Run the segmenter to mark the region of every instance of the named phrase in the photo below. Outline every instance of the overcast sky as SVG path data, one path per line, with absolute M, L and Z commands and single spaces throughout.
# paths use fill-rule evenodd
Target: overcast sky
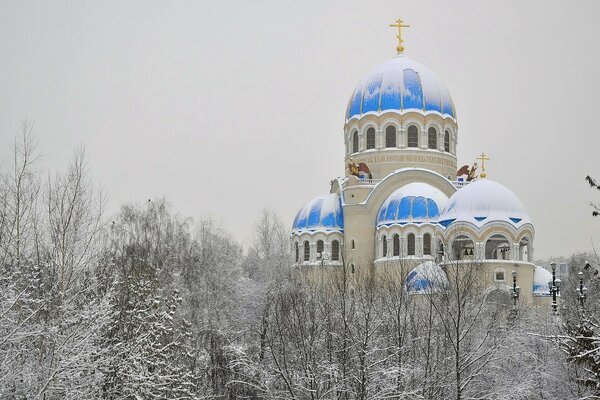
M 456 107 L 459 126 L 458 164 L 469 164 L 483 150 L 491 157 L 487 170 L 488 177 L 507 186 L 521 198 L 534 222 L 536 257 L 560 256 L 591 248 L 591 238 L 600 248 L 600 219 L 592 219 L 589 201 L 600 201 L 600 194 L 588 189 L 584 178 L 588 173 L 600 179 L 598 116 L 600 109 L 600 23 L 600 1 L 283 1 L 207 2 L 95 1 L 0 1 L 0 158 L 5 165 L 14 136 L 23 120 L 32 121 L 43 157 L 40 168 L 64 168 L 77 145 L 85 145 L 93 178 L 108 193 L 108 212 L 115 213 L 121 204 L 166 196 L 175 210 L 184 215 L 213 217 L 246 243 L 263 207 L 273 209 L 290 226 L 297 210 L 315 196 L 329 192 L 329 180 L 344 173 L 343 123 L 346 105 L 357 83 L 373 66 L 395 56 L 394 30 L 388 27 L 399 15 L 411 26 L 405 33 L 406 55 L 432 69 L 448 87 Z

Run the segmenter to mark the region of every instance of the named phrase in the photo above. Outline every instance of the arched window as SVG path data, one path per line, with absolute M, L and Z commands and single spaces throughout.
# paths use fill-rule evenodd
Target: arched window
M 415 255 L 415 236 L 413 233 L 409 233 L 407 237 L 407 254 L 410 255 Z
M 382 237 L 383 250 L 382 255 L 383 257 L 387 257 L 387 237 L 385 236 Z
M 308 241 L 304 241 L 304 261 L 309 261 L 310 259 L 310 246 Z
M 486 241 L 485 246 L 485 259 L 495 259 L 506 260 L 510 259 L 511 244 L 507 238 L 500 234 L 494 234 Z
M 322 240 L 318 240 L 316 246 L 316 250 L 317 254 L 322 254 L 324 249 L 324 244 Z
M 396 128 L 393 126 L 388 126 L 386 129 L 386 147 L 396 147 Z
M 299 262 L 299 246 L 298 242 L 295 242 L 295 259 L 296 263 Z
M 428 130 L 428 148 L 431 149 L 436 149 L 437 147 L 437 132 L 435 128 L 431 126 Z
M 351 248 L 354 249 L 355 249 L 355 243 L 354 239 L 352 239 L 351 244 Z
M 340 252 L 340 248 L 339 241 L 337 240 L 333 240 L 331 249 L 332 251 L 332 255 L 331 259 L 334 261 L 338 261 L 339 260 Z
M 367 140 L 366 147 L 367 149 L 371 149 L 375 148 L 375 129 L 371 127 L 367 131 Z
M 351 263 L 353 264 L 350 264 L 350 274 L 353 275 L 355 274 L 355 264 Z
M 429 233 L 425 233 L 423 237 L 423 254 L 426 255 L 431 255 L 431 236 Z
M 418 147 L 418 130 L 416 126 L 412 125 L 408 127 L 408 137 L 407 146 L 410 147 Z
M 454 238 L 452 242 L 452 259 L 456 260 L 467 259 L 471 259 L 475 256 L 474 251 L 474 244 L 472 240 L 467 236 L 462 234 Z
M 444 134 L 444 151 L 446 152 L 450 152 L 450 135 L 448 131 L 446 130 Z
M 397 234 L 396 233 L 393 237 L 393 256 L 399 256 L 400 252 L 400 244 L 399 235 Z
M 359 151 L 359 141 L 358 132 L 356 131 L 354 131 L 352 135 L 352 152 L 355 153 Z

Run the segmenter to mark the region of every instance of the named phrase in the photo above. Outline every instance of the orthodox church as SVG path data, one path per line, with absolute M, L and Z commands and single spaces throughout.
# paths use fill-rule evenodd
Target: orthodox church
M 482 165 L 464 166 L 458 170 L 456 152 L 459 136 L 457 111 L 447 88 L 437 75 L 425 66 L 405 56 L 401 28 L 408 27 L 399 20 L 394 26 L 398 29 L 397 55 L 384 63 L 377 65 L 360 80 L 349 100 L 344 121 L 345 176 L 332 179 L 329 192 L 308 202 L 296 215 L 291 231 L 292 259 L 296 268 L 308 270 L 334 268 L 345 265 L 350 274 L 363 275 L 398 266 L 408 269 L 405 282 L 407 289 L 416 292 L 435 290 L 447 283 L 446 268 L 450 263 L 477 263 L 488 288 L 512 289 L 514 274 L 520 288 L 520 297 L 536 304 L 548 293 L 549 272 L 533 264 L 535 231 L 534 226 L 523 204 L 515 194 L 503 184 L 487 179 L 485 172 L 485 153 L 478 159 Z

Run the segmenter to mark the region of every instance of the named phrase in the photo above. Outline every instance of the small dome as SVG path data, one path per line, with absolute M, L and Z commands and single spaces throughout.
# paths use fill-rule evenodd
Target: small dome
M 455 222 L 465 222 L 470 223 L 479 228 L 491 221 L 504 221 L 518 228 L 525 224 L 531 224 L 531 221 L 527 213 L 523 204 L 515 194 L 504 186 L 496 182 L 486 179 L 481 179 L 463 187 L 450 197 L 446 207 L 439 218 L 439 223 L 446 227 Z
M 298 212 L 295 218 L 292 229 L 292 233 L 296 233 L 320 231 L 336 231 L 343 232 L 344 223 L 343 220 L 343 211 L 340 196 L 335 193 L 321 196 L 314 199 Z
M 377 227 L 394 224 L 417 223 L 434 223 L 438 221 L 439 213 L 445 206 L 448 199 L 441 191 L 430 185 L 425 183 L 415 182 L 404 186 L 398 189 L 391 194 L 382 205 L 379 211 L 377 221 Z
M 548 282 L 552 281 L 552 273 L 540 266 L 535 266 L 533 281 L 533 296 L 548 296 L 550 295 Z
M 431 112 L 456 118 L 454 106 L 447 89 L 438 77 L 428 68 L 402 55 L 398 55 L 390 60 L 375 67 L 362 79 L 356 88 L 349 102 L 346 114 L 346 120 L 370 113 L 379 113 L 392 110 L 401 113 L 407 111 L 417 111 L 425 114 Z
M 404 283 L 407 291 L 414 294 L 423 293 L 430 293 L 439 291 L 449 286 L 449 283 L 446 275 L 440 266 L 432 261 L 426 261 L 413 269 L 408 275 Z

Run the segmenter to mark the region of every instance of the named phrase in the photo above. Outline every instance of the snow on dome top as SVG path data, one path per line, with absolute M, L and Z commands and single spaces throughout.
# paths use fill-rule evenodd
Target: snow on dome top
M 439 78 L 428 68 L 400 54 L 392 59 L 373 68 L 358 84 L 348 104 L 346 115 L 346 121 L 370 113 L 380 113 L 384 111 L 395 110 L 401 113 L 405 111 L 418 111 L 422 113 L 434 112 L 456 118 L 454 106 L 448 90 Z
M 552 273 L 540 266 L 535 266 L 533 281 L 533 296 L 548 296 L 550 295 L 548 282 L 552 281 Z
M 343 211 L 340 196 L 335 193 L 316 197 L 299 211 L 295 218 L 292 229 L 292 233 L 296 233 L 320 231 L 336 231 L 343 232 L 344 223 L 343 220 Z
M 404 283 L 407 291 L 414 294 L 423 293 L 429 293 L 436 292 L 448 287 L 449 283 L 446 275 L 440 266 L 432 261 L 426 261 L 413 269 L 406 278 Z
M 391 194 L 382 205 L 379 211 L 377 221 L 377 227 L 397 223 L 412 223 L 437 222 L 440 212 L 445 205 L 448 199 L 441 191 L 426 183 L 415 182 L 406 185 L 398 189 Z
M 446 227 L 455 222 L 465 222 L 470 223 L 480 228 L 487 223 L 493 221 L 502 221 L 507 222 L 518 228 L 523 225 L 531 222 L 523 204 L 515 194 L 504 186 L 496 182 L 486 179 L 481 179 L 465 186 L 460 189 L 450 197 L 446 207 L 439 218 L 439 223 Z

